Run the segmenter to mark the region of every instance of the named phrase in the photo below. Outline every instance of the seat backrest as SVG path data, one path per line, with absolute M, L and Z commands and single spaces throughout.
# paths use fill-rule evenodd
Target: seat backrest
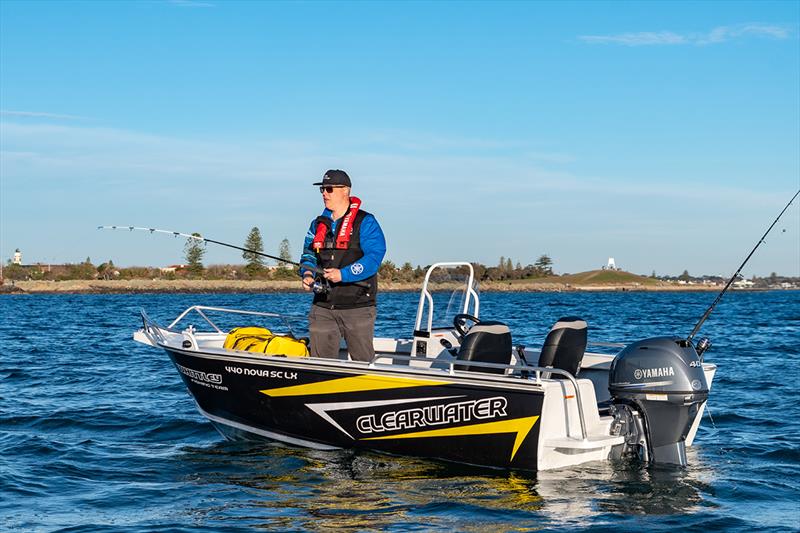
M 459 349 L 457 359 L 461 361 L 479 362 L 505 364 L 510 364 L 512 352 L 512 340 L 510 330 L 506 324 L 494 321 L 483 321 L 470 328 Z M 455 370 L 469 370 L 479 372 L 503 374 L 506 370 L 499 368 L 491 368 L 469 365 L 454 365 Z
M 555 368 L 567 371 L 577 377 L 587 344 L 587 323 L 579 317 L 563 317 L 556 322 L 547 335 L 539 359 L 538 366 Z M 562 377 L 553 373 L 550 377 L 558 379 Z

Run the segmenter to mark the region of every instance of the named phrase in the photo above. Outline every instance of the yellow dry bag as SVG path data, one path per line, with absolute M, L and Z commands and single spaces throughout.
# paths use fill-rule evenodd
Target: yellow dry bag
M 277 335 L 262 327 L 236 327 L 229 332 L 223 345 L 224 349 L 255 352 L 269 355 L 304 356 L 309 356 L 307 340 L 303 339 L 296 339 L 292 336 Z

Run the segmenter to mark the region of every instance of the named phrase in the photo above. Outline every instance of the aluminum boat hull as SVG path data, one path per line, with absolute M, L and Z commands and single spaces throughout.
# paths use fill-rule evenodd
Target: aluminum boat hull
M 534 381 L 509 384 L 480 375 L 473 379 L 457 376 L 433 376 L 413 371 L 384 370 L 343 361 L 277 357 L 240 357 L 165 348 L 201 412 L 228 438 L 263 437 L 294 444 L 324 449 L 339 448 L 365 449 L 394 454 L 423 457 L 491 467 L 536 470 L 540 423 L 544 392 Z

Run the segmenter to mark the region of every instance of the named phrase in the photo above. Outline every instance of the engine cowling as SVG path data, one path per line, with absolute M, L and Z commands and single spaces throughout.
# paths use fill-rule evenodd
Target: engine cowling
M 644 456 L 650 461 L 686 465 L 685 440 L 699 409 L 708 398 L 708 387 L 700 359 L 694 347 L 683 338 L 673 337 L 657 337 L 636 342 L 624 348 L 612 361 L 609 378 L 609 391 L 617 412 L 629 418 L 631 408 L 641 413 L 644 419 L 638 430 L 644 432 L 639 441 L 647 446 Z M 636 432 L 637 424 L 623 424 L 628 432 Z

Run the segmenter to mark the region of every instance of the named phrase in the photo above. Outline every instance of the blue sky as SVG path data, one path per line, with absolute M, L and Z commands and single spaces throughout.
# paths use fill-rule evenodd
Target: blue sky
M 178 263 L 183 244 L 167 237 L 96 231 L 97 224 L 123 224 L 179 230 L 241 245 L 252 226 L 260 227 L 269 252 L 286 236 L 296 256 L 309 221 L 321 211 L 321 196 L 311 185 L 330 167 L 349 172 L 365 209 L 376 214 L 388 238 L 388 259 L 422 265 L 445 260 L 472 260 L 494 265 L 502 255 L 526 265 L 547 252 L 560 273 L 597 269 L 612 255 L 620 267 L 637 273 L 730 275 L 800 185 L 800 2 L 561 3 L 399 2 L 395 3 L 158 1 L 144 2 L 21 2 L 2 0 L 0 10 L 0 255 L 5 261 L 20 247 L 26 262 L 79 262 L 89 255 L 96 264 L 110 258 L 118 265 Z M 743 273 L 800 275 L 800 202 L 796 202 Z M 241 262 L 237 252 L 209 245 L 206 264 Z

